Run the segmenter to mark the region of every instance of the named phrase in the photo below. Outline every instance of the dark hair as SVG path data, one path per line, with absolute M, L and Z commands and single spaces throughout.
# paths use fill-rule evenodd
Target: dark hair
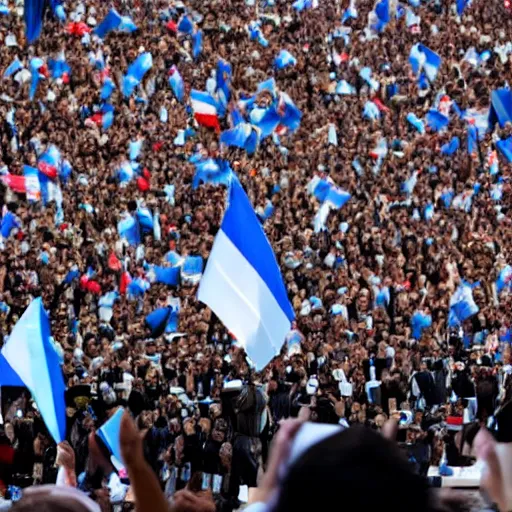
M 429 489 L 427 481 L 414 473 L 412 468 L 396 444 L 384 439 L 381 434 L 364 427 L 354 426 L 328 438 L 312 447 L 293 464 L 283 482 L 274 512 L 324 510 L 333 510 L 345 504 L 352 510 L 372 512 L 381 508 L 385 500 L 392 500 L 394 512 L 410 512 L 412 502 L 415 512 L 432 511 Z

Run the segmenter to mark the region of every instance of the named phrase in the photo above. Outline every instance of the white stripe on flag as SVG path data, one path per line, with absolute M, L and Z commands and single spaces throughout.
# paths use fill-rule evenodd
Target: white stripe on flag
M 205 102 L 199 101 L 198 101 L 191 99 L 192 110 L 193 109 L 195 113 L 209 115 L 217 115 L 217 111 L 216 107 Z
M 290 322 L 264 281 L 222 230 L 219 230 L 204 274 L 199 287 L 198 296 L 199 300 L 208 305 L 244 346 L 250 357 L 259 369 L 266 365 L 278 352 L 290 328 Z

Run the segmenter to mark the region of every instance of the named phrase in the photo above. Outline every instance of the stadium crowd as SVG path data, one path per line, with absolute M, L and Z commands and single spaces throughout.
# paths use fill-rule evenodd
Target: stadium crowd
M 456 5 L 444 0 L 381 1 L 391 13 L 386 19 L 372 1 L 310 0 L 112 1 L 63 1 L 66 22 L 48 11 L 40 37 L 30 45 L 25 40 L 22 1 L 9 1 L 0 15 L 0 88 L 1 146 L 0 332 L 5 341 L 32 298 L 41 296 L 49 314 L 55 347 L 62 359 L 67 391 L 68 439 L 79 487 L 99 496 L 107 473 L 94 464 L 89 436 L 121 405 L 130 411 L 144 435 L 144 454 L 169 498 L 185 487 L 212 493 L 219 511 L 239 508 L 240 486 L 255 487 L 268 458 L 268 446 L 282 419 L 300 416 L 316 422 L 382 429 L 390 417 L 399 422 L 398 441 L 418 474 L 425 476 L 431 464 L 449 476 L 450 466 L 471 465 L 474 459 L 462 447 L 476 436 L 475 422 L 505 436 L 511 397 L 511 280 L 510 153 L 499 148 L 512 134 L 509 123 L 486 123 L 493 91 L 508 89 L 512 67 L 512 15 L 502 2 L 475 0 L 458 15 Z M 197 155 L 228 163 L 247 191 L 277 258 L 296 318 L 282 352 L 259 372 L 217 317 L 196 298 L 197 285 L 225 210 L 226 188 L 212 173 L 199 176 Z M 1 387 L 3 430 L 0 434 L 0 491 L 7 496 L 17 487 L 55 481 L 57 450 L 27 394 L 18 388 Z M 278 129 L 260 141 L 255 152 L 219 143 L 219 131 L 196 122 L 187 98 L 192 89 L 217 93 L 220 59 L 231 65 L 226 115 L 219 115 L 221 131 L 229 130 L 253 93 L 260 109 L 268 106 L 279 92 L 259 85 L 274 76 L 276 90 L 285 92 L 302 115 L 297 129 Z M 442 58 L 435 74 L 417 73 L 408 56 L 418 42 Z M 152 66 L 129 95 L 123 94 L 126 68 L 144 53 L 152 54 Z M 112 8 L 131 19 L 137 30 L 113 30 L 100 39 L 93 32 Z M 328 204 L 315 187 L 319 182 L 346 195 L 341 207 Z M 110 487 L 112 503 L 127 502 L 123 473 Z M 137 243 L 120 233 L 123 221 L 136 218 L 140 226 Z M 148 322 L 148 314 L 172 307 L 173 322 Z M 184 80 L 184 98 L 181 102 L 169 80 L 176 69 Z M 31 190 L 26 166 L 38 170 L 40 185 Z M 444 128 L 428 120 L 437 115 L 449 122 Z M 113 108 L 113 122 L 108 127 L 106 103 Z M 275 59 L 281 52 L 292 61 L 281 65 Z M 16 58 L 21 65 L 13 72 L 4 74 Z M 30 100 L 35 74 L 40 78 Z M 67 65 L 59 74 L 55 62 Z M 106 99 L 105 84 L 113 84 Z

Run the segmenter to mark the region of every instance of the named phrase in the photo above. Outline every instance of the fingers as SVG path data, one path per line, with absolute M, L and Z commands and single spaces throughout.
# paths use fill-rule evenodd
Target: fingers
M 303 421 L 297 419 L 281 421 L 280 427 L 273 445 L 270 457 L 268 468 L 264 478 L 266 485 L 276 485 L 278 473 L 282 462 L 285 460 L 291 448 L 291 442 L 300 428 L 303 424 Z
M 382 428 L 382 433 L 383 437 L 391 441 L 395 441 L 397 436 L 398 429 L 398 425 L 397 421 L 393 419 L 388 419 L 390 420 L 386 421 Z
M 496 442 L 490 433 L 485 429 L 480 429 L 474 441 L 474 447 L 478 459 L 486 462 L 486 467 L 483 472 L 480 484 L 488 493 L 493 501 L 498 504 L 500 510 L 504 510 L 504 496 L 503 481 L 500 464 L 496 450 Z

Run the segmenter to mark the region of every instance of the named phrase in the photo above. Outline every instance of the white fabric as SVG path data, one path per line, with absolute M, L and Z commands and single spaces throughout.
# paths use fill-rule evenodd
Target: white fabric
M 281 347 L 290 328 L 290 322 L 264 281 L 221 229 L 217 234 L 207 267 L 199 288 L 198 297 L 201 302 L 208 304 L 225 325 L 229 325 L 231 331 L 244 347 L 255 364 L 259 369 L 274 357 Z

